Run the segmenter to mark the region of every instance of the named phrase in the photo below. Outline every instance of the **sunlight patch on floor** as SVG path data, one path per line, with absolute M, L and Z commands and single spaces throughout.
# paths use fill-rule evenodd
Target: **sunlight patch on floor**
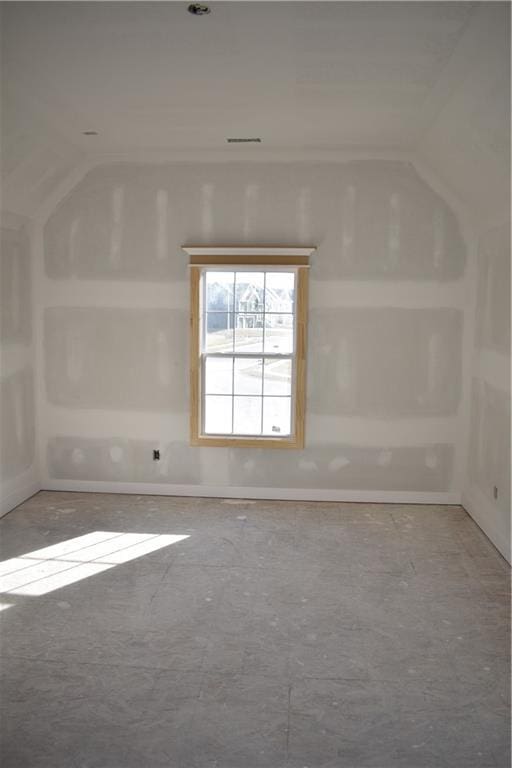
M 0 593 L 37 596 L 45 594 L 99 573 L 185 539 L 188 535 L 147 534 L 106 531 L 95 531 L 88 534 L 61 542 L 0 563 Z M 0 603 L 0 610 L 10 605 Z

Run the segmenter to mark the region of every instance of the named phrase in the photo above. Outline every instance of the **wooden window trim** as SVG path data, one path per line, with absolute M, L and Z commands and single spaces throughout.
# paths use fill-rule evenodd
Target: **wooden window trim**
M 306 370 L 308 297 L 308 263 L 303 263 L 308 254 L 293 254 L 287 258 L 276 247 L 273 251 L 273 257 L 269 263 L 262 253 L 239 254 L 234 261 L 226 261 L 226 256 L 231 255 L 235 259 L 236 254 L 211 254 L 202 253 L 191 255 L 190 274 L 190 442 L 191 446 L 212 447 L 267 448 L 284 449 L 303 449 L 305 440 Z M 201 303 L 200 288 L 202 270 L 211 266 L 223 266 L 287 267 L 297 269 L 295 324 L 296 333 L 294 390 L 292 399 L 294 410 L 293 418 L 294 432 L 290 437 L 276 438 L 268 437 L 212 436 L 201 434 L 201 410 L 202 404 L 201 381 Z M 210 255 L 212 261 L 204 262 L 205 255 Z M 305 248 L 304 251 L 310 252 L 315 249 Z M 289 263 L 288 258 L 294 262 Z

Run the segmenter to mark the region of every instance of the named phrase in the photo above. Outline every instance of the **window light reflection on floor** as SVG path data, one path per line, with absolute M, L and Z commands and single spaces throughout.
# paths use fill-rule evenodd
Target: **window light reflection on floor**
M 185 539 L 188 535 L 143 534 L 106 531 L 95 531 L 88 534 L 64 541 L 54 545 L 28 553 L 19 557 L 0 562 L 0 593 L 36 596 L 43 595 L 81 580 Z M 1 606 L 10 607 L 2 602 Z

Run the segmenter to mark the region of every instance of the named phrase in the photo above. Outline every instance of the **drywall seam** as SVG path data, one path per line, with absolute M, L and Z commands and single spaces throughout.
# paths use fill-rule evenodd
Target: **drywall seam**
M 377 491 L 302 489 L 223 486 L 217 485 L 178 485 L 143 483 L 133 483 L 98 481 L 45 481 L 42 490 L 55 491 L 104 493 L 113 493 L 139 495 L 190 496 L 218 498 L 245 498 L 298 501 L 325 501 L 360 503 L 424 504 L 431 505 L 460 505 L 461 495 L 457 492 L 428 493 L 424 492 Z
M 423 445 L 434 443 L 455 444 L 459 427 L 457 417 L 405 418 L 393 421 L 368 418 L 307 415 L 308 446 L 338 443 L 341 435 L 344 441 L 353 445 L 368 446 L 368 431 L 372 436 L 373 445 L 385 445 L 390 448 Z M 122 433 L 126 439 L 157 440 L 169 441 L 170 437 L 188 444 L 189 432 L 189 413 L 179 413 L 171 410 L 163 412 L 92 409 L 79 409 L 45 403 L 48 419 L 57 434 L 62 436 L 77 435 L 86 438 L 111 438 Z
M 510 539 L 501 532 L 498 525 L 494 521 L 496 511 L 477 487 L 473 486 L 468 490 L 464 490 L 461 496 L 461 503 L 464 508 L 498 550 L 508 562 L 512 564 L 512 547 Z
M 175 309 L 188 310 L 189 302 L 189 281 L 157 282 L 141 281 L 123 282 L 92 280 L 85 281 L 74 278 L 66 279 L 67 292 L 63 294 L 60 282 L 42 275 L 42 288 L 46 297 L 46 306 L 73 307 L 105 307 L 135 309 L 133 308 Z
M 411 308 L 449 308 L 464 309 L 467 301 L 466 291 L 462 280 L 440 284 L 435 282 L 419 285 L 412 280 L 392 285 L 375 281 L 341 280 L 310 280 L 310 308 L 374 307 Z M 175 280 L 171 283 L 142 282 L 122 282 L 66 278 L 67 293 L 63 294 L 60 282 L 43 275 L 43 287 L 48 306 L 75 307 L 88 307 L 139 308 L 188 309 L 188 282 Z
M 433 280 L 420 285 L 412 279 L 390 284 L 377 281 L 345 280 L 318 280 L 312 279 L 310 283 L 309 293 L 310 297 L 310 308 L 355 308 L 384 307 L 417 309 L 428 308 L 447 308 L 464 309 L 467 298 L 463 280 L 451 281 L 442 284 Z

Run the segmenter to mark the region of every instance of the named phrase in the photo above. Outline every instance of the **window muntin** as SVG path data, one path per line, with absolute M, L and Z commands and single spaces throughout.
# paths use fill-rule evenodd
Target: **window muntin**
M 290 438 L 294 430 L 294 382 L 296 375 L 296 298 L 297 270 L 269 268 L 258 269 L 238 267 L 233 269 L 205 268 L 201 270 L 200 295 L 201 322 L 200 326 L 201 432 L 205 437 L 236 438 Z

